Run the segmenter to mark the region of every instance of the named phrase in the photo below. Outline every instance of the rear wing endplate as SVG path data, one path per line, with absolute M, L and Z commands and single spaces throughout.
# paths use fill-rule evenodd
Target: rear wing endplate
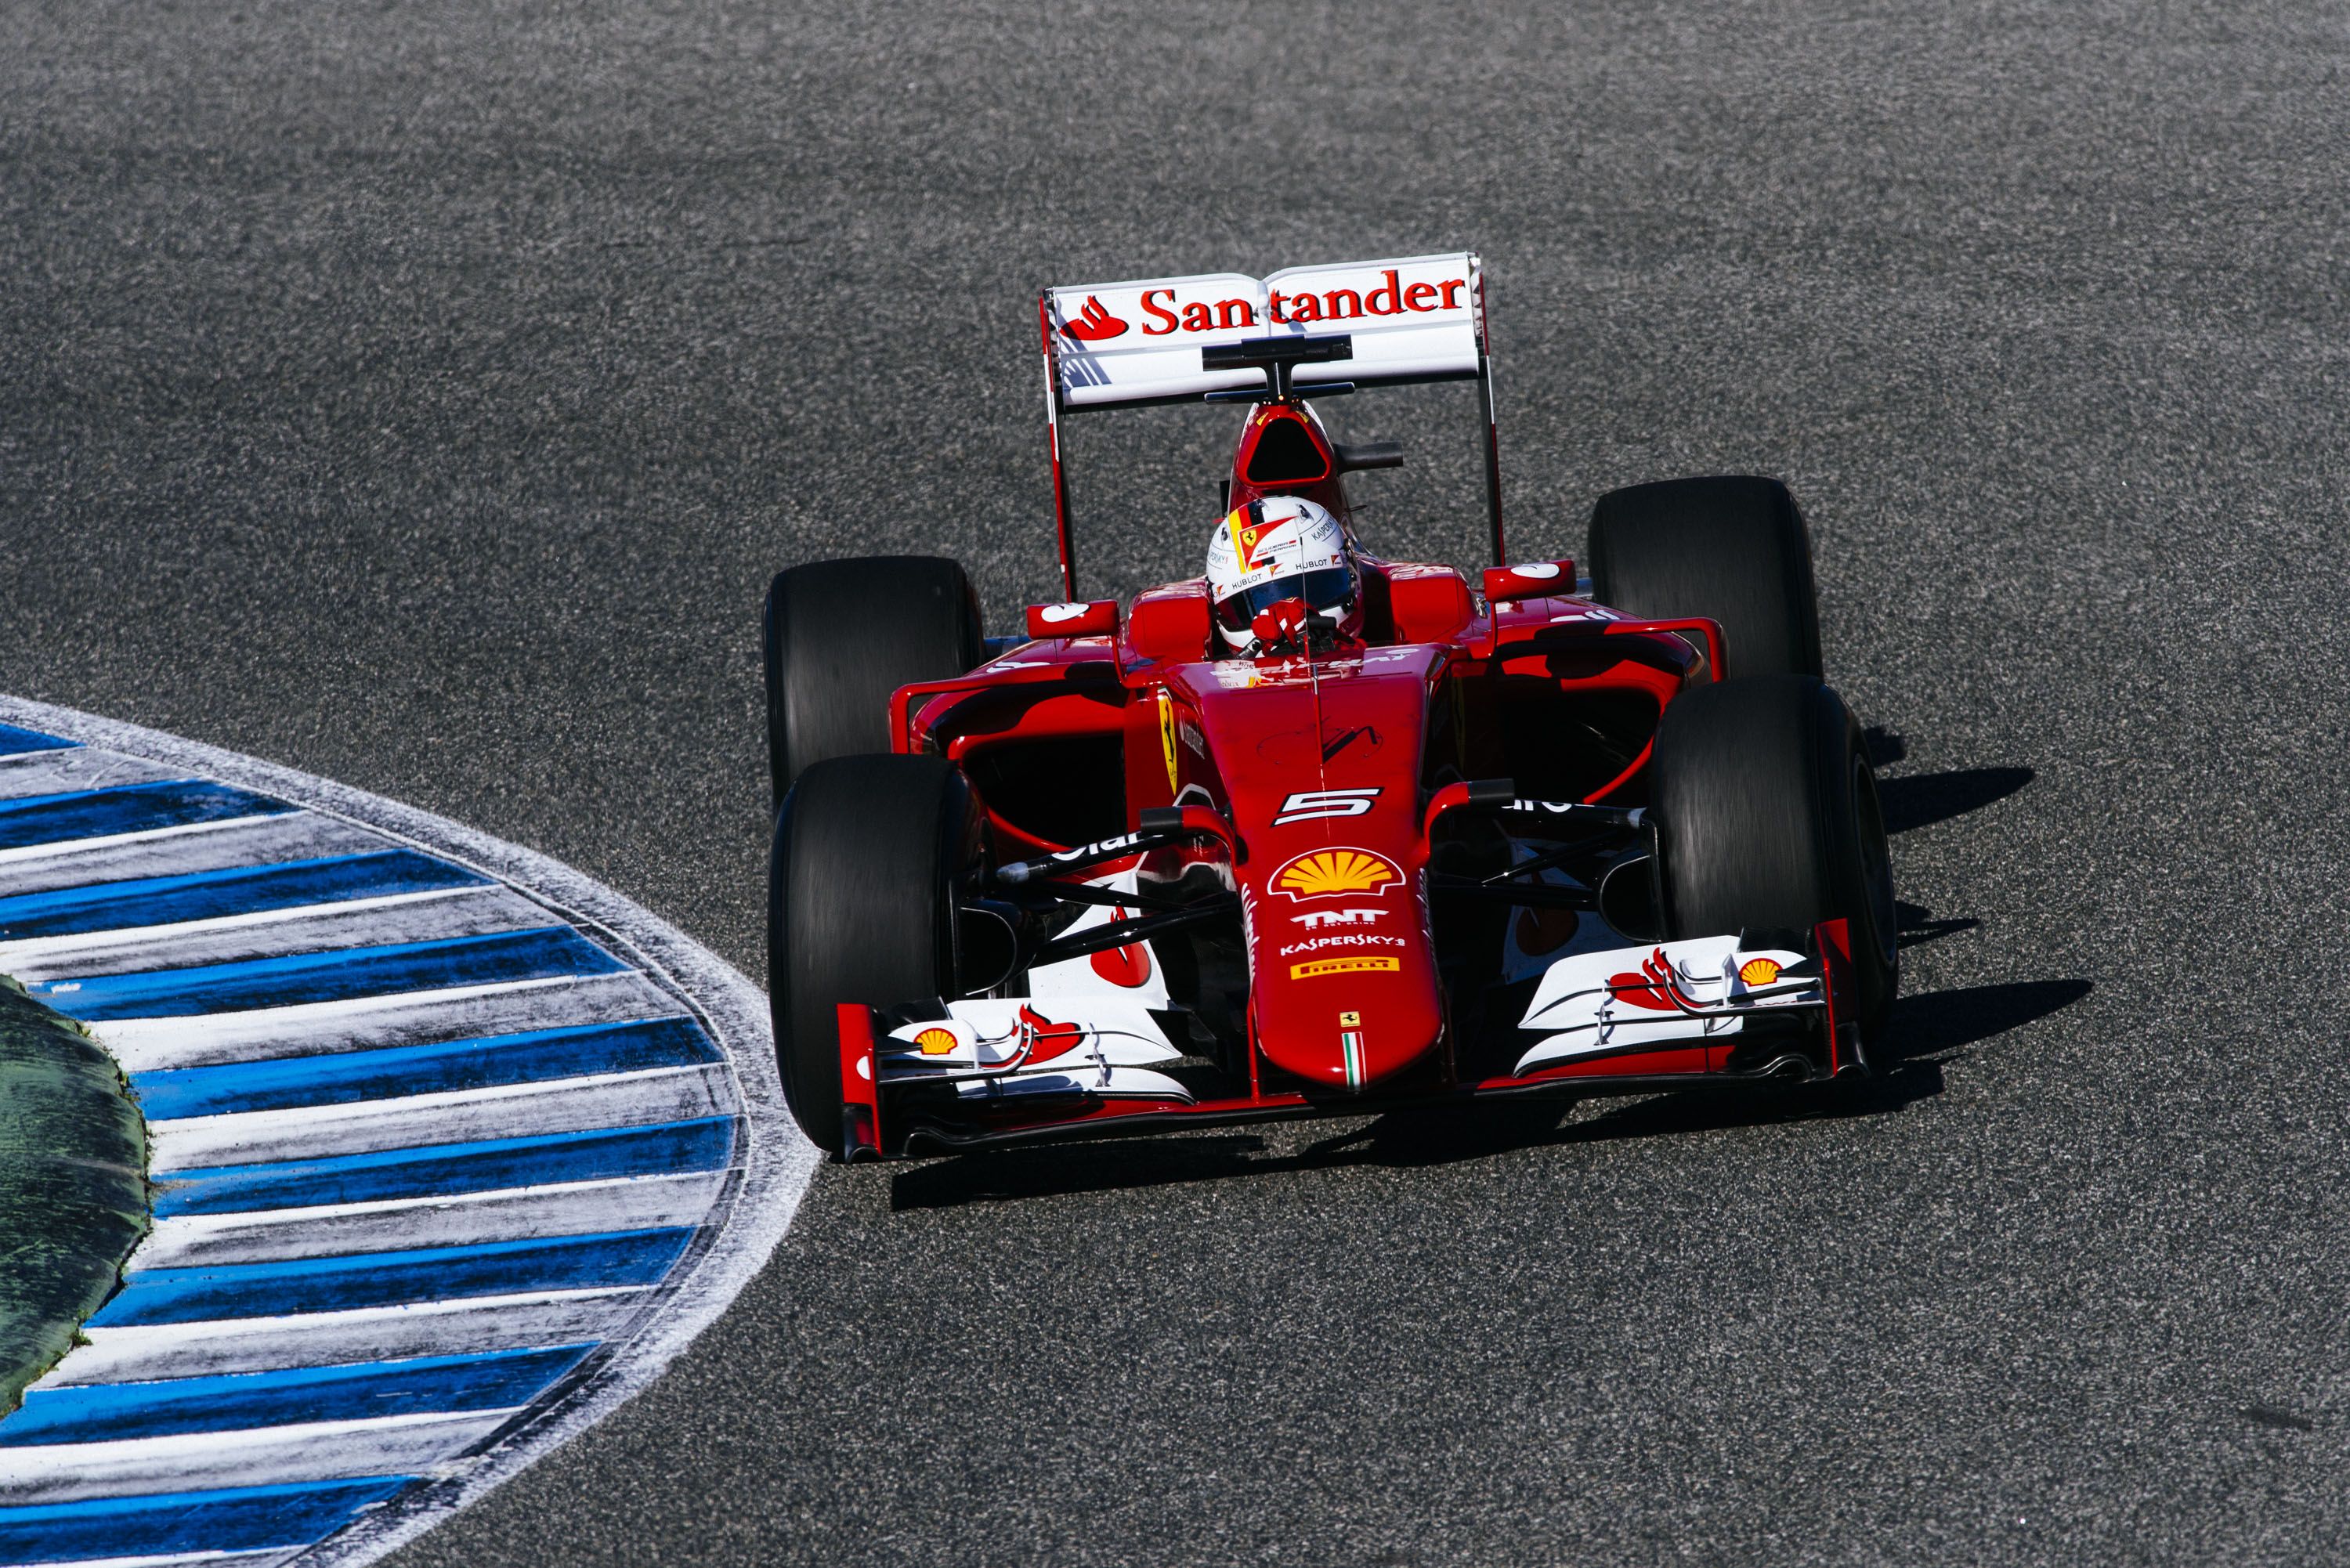
M 1474 379 L 1482 389 L 1486 421 L 1487 486 L 1495 565 L 1503 562 L 1497 429 L 1480 258 L 1466 253 L 1289 268 L 1261 279 L 1228 274 L 1047 287 L 1039 297 L 1055 513 L 1065 594 L 1079 597 L 1058 426 L 1063 413 L 1274 394 L 1274 376 L 1265 368 L 1211 369 L 1203 351 L 1271 338 L 1344 334 L 1351 342 L 1347 357 L 1283 368 L 1298 394 L 1330 394 L 1367 387 Z

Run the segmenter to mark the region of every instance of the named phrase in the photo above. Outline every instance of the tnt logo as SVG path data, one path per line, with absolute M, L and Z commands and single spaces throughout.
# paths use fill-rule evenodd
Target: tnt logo
M 1376 907 L 1315 911 L 1293 918 L 1295 922 L 1310 930 L 1334 926 L 1358 926 L 1373 924 L 1380 919 L 1383 911 Z

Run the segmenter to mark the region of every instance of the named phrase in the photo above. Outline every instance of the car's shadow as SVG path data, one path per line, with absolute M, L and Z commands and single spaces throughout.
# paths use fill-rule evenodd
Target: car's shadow
M 1883 778 L 1877 785 L 1887 832 L 1898 835 L 1967 814 L 2019 792 L 2035 777 L 2033 770 L 2028 767 L 2008 766 L 1974 768 Z
M 947 1158 L 899 1171 L 891 1181 L 893 1209 L 922 1209 L 1122 1189 L 1356 1165 L 1398 1168 L 1446 1165 L 1532 1147 L 1654 1137 L 1823 1118 L 1888 1114 L 1941 1091 L 1943 1064 L 1967 1049 L 2063 1010 L 2091 992 L 2087 980 L 2054 980 L 1955 989 L 1904 998 L 1897 1004 L 1877 1076 L 1859 1084 L 1706 1087 L 1623 1101 L 1594 1116 L 1568 1122 L 1571 1100 L 1519 1101 L 1391 1113 L 1286 1154 L 1271 1153 L 1265 1137 L 1247 1131 L 998 1150 Z
M 1887 831 L 1896 836 L 1970 813 L 2020 792 L 2033 780 L 2036 772 L 2026 765 L 1969 768 L 1879 778 L 1878 794 Z M 1864 741 L 1872 763 L 1880 770 L 1907 757 L 1906 738 L 1876 726 L 1865 732 Z
M 1244 1130 L 984 1151 L 903 1168 L 891 1179 L 893 1208 L 918 1209 L 1148 1187 L 1353 1165 L 1399 1167 L 1442 1165 L 1542 1146 L 1596 1143 L 1830 1117 L 1889 1114 L 1942 1091 L 1944 1064 L 1973 1046 L 2057 1012 L 2089 993 L 2088 981 L 2058 979 L 1953 989 L 1901 998 L 1896 1004 L 1876 1076 L 1858 1084 L 1716 1085 L 1611 1101 L 1597 1114 L 1568 1121 L 1574 1100 L 1506 1101 L 1389 1113 L 1286 1153 L 1273 1153 L 1265 1135 Z M 1878 785 L 1888 832 L 1898 834 L 1953 818 L 2014 794 L 2035 776 L 2028 766 L 1975 768 L 1884 778 Z M 1905 950 L 1976 929 L 1981 921 L 1903 902 L 1898 905 L 1900 946 Z M 1872 760 L 1880 766 L 1903 759 L 1903 738 L 1872 728 L 1865 736 Z
M 1981 921 L 1970 917 L 1936 919 L 1930 909 L 1906 901 L 1897 900 L 1898 929 L 1897 945 L 1904 950 L 1978 928 Z

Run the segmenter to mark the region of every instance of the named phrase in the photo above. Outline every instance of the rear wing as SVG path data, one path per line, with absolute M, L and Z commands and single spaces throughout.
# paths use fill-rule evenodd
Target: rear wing
M 1485 412 L 1487 488 L 1495 564 L 1503 562 L 1497 431 L 1480 258 L 1466 253 L 1290 268 L 1260 279 L 1228 274 L 1047 287 L 1039 299 L 1056 526 L 1066 596 L 1078 598 L 1075 555 L 1058 424 L 1064 413 L 1209 400 L 1249 401 L 1288 393 L 1334 395 L 1365 387 L 1475 379 L 1481 387 Z M 1284 339 L 1316 338 L 1314 356 L 1260 353 L 1257 363 L 1234 364 Z

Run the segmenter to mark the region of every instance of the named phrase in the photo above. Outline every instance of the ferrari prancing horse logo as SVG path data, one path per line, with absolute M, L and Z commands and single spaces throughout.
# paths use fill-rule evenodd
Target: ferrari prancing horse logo
M 1157 703 L 1163 758 L 1170 794 L 1177 792 L 1179 787 L 1179 764 L 1176 743 L 1177 736 L 1177 722 L 1174 708 L 1167 689 L 1162 686 L 1157 691 Z

